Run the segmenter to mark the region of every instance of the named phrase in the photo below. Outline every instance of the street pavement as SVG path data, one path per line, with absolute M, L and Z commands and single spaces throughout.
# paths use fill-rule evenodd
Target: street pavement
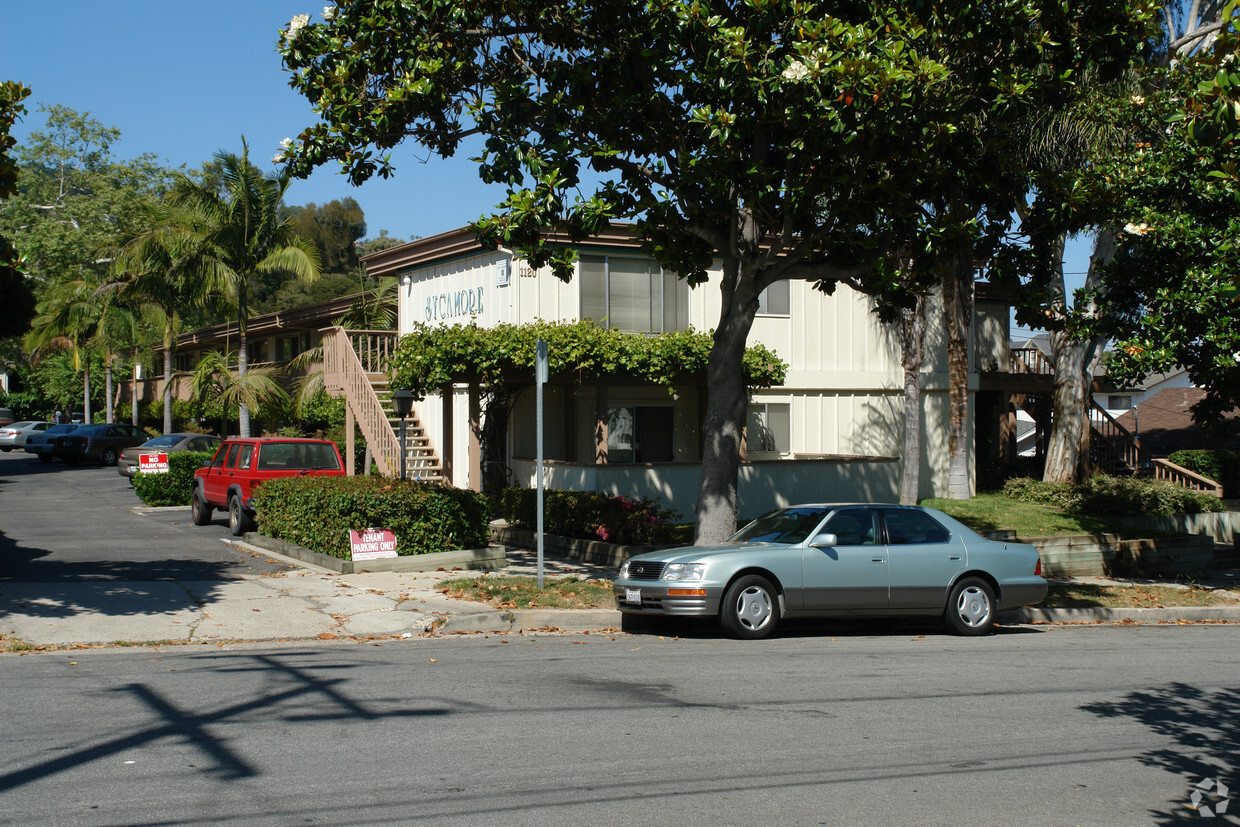
M 621 629 L 621 614 L 613 609 L 579 610 L 502 610 L 445 596 L 436 585 L 447 577 L 477 575 L 466 571 L 335 573 L 232 539 L 220 520 L 204 528 L 191 525 L 188 508 L 145 508 L 112 468 L 43 465 L 27 454 L 0 454 L 0 649 L 111 645 L 260 641 L 404 638 L 427 635 L 612 631 Z M 1004 617 L 1006 623 L 1240 621 L 1240 604 L 1234 607 L 1119 610 L 1027 610 Z M 548 555 L 544 560 L 545 575 L 613 578 L 616 570 Z M 533 551 L 509 547 L 507 573 L 536 573 Z M 1240 572 L 1218 572 L 1217 586 L 1237 588 Z

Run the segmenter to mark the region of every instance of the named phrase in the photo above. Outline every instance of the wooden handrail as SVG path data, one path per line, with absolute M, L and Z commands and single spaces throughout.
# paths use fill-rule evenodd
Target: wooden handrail
M 1035 347 L 1025 347 L 1021 348 L 1011 348 L 1009 352 L 1010 356 L 1011 373 L 1027 373 L 1037 375 L 1054 375 L 1054 366 L 1050 359 L 1040 350 Z
M 1152 460 L 1154 478 L 1168 481 L 1192 490 L 1205 492 L 1221 499 L 1223 495 L 1223 487 L 1221 483 L 1198 474 L 1186 468 L 1177 465 L 1165 459 L 1156 458 Z
M 361 341 L 368 346 L 377 345 L 373 349 L 367 350 L 365 358 L 354 348 L 352 332 L 338 327 L 323 329 L 323 343 L 325 386 L 328 391 L 342 392 L 371 449 L 374 460 L 382 475 L 393 477 L 398 473 L 402 448 L 373 387 L 366 374 L 382 372 L 377 369 L 379 355 L 383 352 L 379 337 L 370 338 L 370 332 L 361 332 Z M 396 335 L 388 330 L 386 334 L 394 340 Z
M 1111 456 L 1111 467 L 1105 468 L 1108 473 L 1114 473 L 1120 461 L 1134 471 L 1149 466 L 1153 458 L 1149 451 L 1141 444 L 1140 440 L 1126 429 L 1091 397 L 1089 414 L 1091 430 L 1095 436 L 1091 443 L 1100 442 Z

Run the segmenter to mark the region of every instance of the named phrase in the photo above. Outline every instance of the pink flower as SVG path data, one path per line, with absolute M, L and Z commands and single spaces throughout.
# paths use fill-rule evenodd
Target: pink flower
M 605 541 L 609 539 L 609 532 L 605 526 L 600 526 L 596 532 L 601 539 Z

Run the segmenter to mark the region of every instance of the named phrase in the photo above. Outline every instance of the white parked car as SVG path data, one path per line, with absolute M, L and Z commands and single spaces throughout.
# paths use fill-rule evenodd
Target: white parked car
M 53 426 L 52 422 L 34 421 L 19 421 L 0 427 L 0 451 L 9 452 L 15 448 L 20 449 L 24 448 L 27 438 L 31 434 L 45 431 Z

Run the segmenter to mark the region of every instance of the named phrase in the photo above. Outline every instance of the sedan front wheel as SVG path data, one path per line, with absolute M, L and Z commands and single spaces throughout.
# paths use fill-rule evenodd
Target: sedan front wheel
M 959 581 L 951 592 L 945 618 L 950 629 L 957 634 L 969 636 L 977 636 L 991 633 L 994 629 L 996 605 L 994 591 L 989 583 L 980 578 L 970 577 Z
M 742 639 L 758 639 L 769 635 L 778 623 L 780 614 L 777 592 L 768 580 L 758 575 L 747 575 L 738 579 L 727 589 L 721 605 L 720 619 L 723 629 L 731 636 Z

